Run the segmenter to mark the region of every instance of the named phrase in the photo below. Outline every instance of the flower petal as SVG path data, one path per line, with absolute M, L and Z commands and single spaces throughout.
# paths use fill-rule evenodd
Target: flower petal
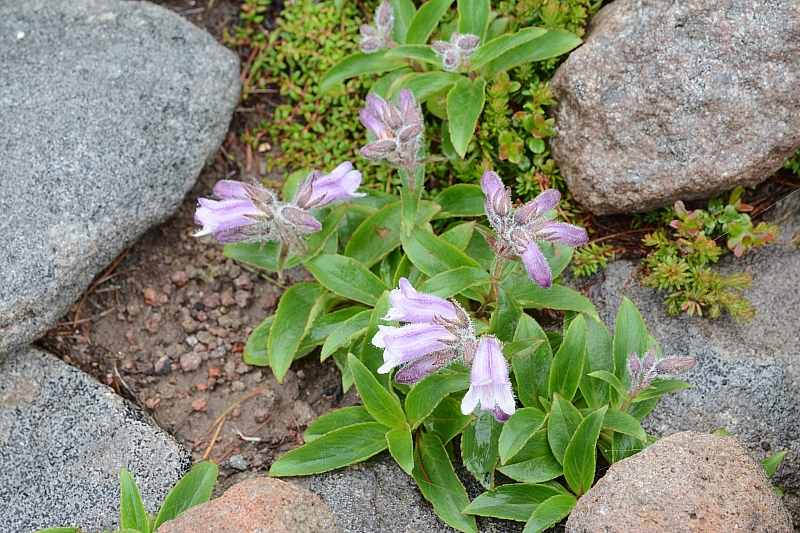
M 584 228 L 561 222 L 550 221 L 542 228 L 536 232 L 536 239 L 549 242 L 558 242 L 565 245 L 573 247 L 582 246 L 588 242 L 588 233 Z
M 529 240 L 521 251 L 519 245 L 516 246 L 517 251 L 521 258 L 529 275 L 534 282 L 546 289 L 552 287 L 552 272 L 536 242 L 533 240 Z
M 432 295 L 417 292 L 406 278 L 401 278 L 399 282 L 399 289 L 392 290 L 389 296 L 392 306 L 384 319 L 405 322 L 434 324 L 436 319 L 451 321 L 457 320 L 456 310 L 453 304 L 442 298 Z
M 247 200 L 248 198 L 247 190 L 244 183 L 230 180 L 221 180 L 214 185 L 214 194 L 223 200 L 228 199 L 236 199 Z

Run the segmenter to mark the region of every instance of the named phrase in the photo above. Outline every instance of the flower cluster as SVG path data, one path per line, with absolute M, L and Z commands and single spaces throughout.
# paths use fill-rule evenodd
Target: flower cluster
M 313 171 L 299 187 L 294 202 L 286 203 L 279 201 L 273 192 L 258 184 L 248 184 L 223 179 L 214 186 L 214 193 L 221 200 L 199 199 L 200 206 L 195 213 L 195 221 L 204 226 L 194 237 L 212 234 L 219 243 L 279 241 L 289 246 L 292 251 L 304 250 L 302 236 L 321 230 L 321 224 L 308 210 L 326 205 L 334 201 L 365 196 L 356 192 L 361 180 L 361 173 L 355 170 L 349 161 L 340 165 L 326 177 L 319 171 Z
M 398 106 L 384 100 L 376 94 L 369 94 L 366 98 L 367 107 L 358 111 L 363 125 L 375 136 L 376 140 L 364 146 L 359 152 L 361 156 L 371 160 L 377 160 L 384 159 L 396 166 L 412 172 L 418 163 L 417 155 L 422 145 L 424 126 L 421 109 L 410 89 L 402 89 L 398 95 Z
M 557 206 L 560 196 L 559 190 L 550 189 L 518 208 L 512 208 L 509 189 L 504 187 L 498 175 L 492 171 L 486 171 L 482 176 L 481 187 L 486 197 L 485 208 L 489 222 L 496 233 L 496 238 L 492 237 L 489 243 L 499 256 L 510 259 L 516 255 L 521 258 L 532 280 L 544 288 L 550 288 L 553 280 L 552 272 L 538 245 L 539 242 L 557 242 L 573 247 L 580 246 L 588 242 L 588 235 L 585 229 L 573 225 L 552 220 L 545 215 Z
M 435 53 L 442 58 L 443 68 L 445 71 L 452 72 L 457 71 L 460 67 L 468 65 L 469 58 L 477 48 L 481 41 L 480 37 L 470 34 L 460 34 L 453 31 L 449 42 L 445 41 L 434 41 L 431 45 Z
M 406 278 L 401 278 L 398 289 L 392 290 L 389 296 L 392 306 L 383 320 L 405 322 L 402 326 L 379 326 L 379 331 L 371 340 L 375 346 L 384 349 L 384 364 L 378 369 L 378 373 L 387 373 L 396 366 L 404 365 L 395 376 L 396 382 L 409 384 L 418 382 L 431 373 L 459 360 L 472 365 L 470 388 L 462 403 L 462 411 L 466 414 L 471 413 L 479 403 L 484 410 L 490 410 L 498 421 L 503 422 L 513 414 L 515 407 L 507 366 L 499 341 L 494 336 L 484 336 L 476 340 L 473 324 L 460 304 L 436 296 L 417 292 Z
M 394 22 L 393 10 L 390 4 L 387 0 L 383 0 L 377 9 L 375 15 L 375 26 L 365 24 L 359 27 L 362 38 L 359 48 L 363 53 L 374 53 L 382 49 L 390 48 L 394 46 L 393 39 Z
M 652 346 L 641 361 L 635 350 L 631 353 L 628 363 L 628 370 L 632 378 L 631 386 L 628 392 L 629 399 L 633 399 L 643 390 L 651 388 L 651 383 L 656 379 L 669 378 L 690 370 L 696 365 L 696 360 L 692 357 L 673 357 L 658 359 L 655 346 Z

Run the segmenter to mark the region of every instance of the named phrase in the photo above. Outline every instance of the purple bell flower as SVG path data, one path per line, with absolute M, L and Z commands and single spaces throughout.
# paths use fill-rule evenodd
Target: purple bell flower
M 440 325 L 432 324 L 409 324 L 401 327 L 381 326 L 372 341 L 375 346 L 384 349 L 384 364 L 378 368 L 378 373 L 387 373 L 396 366 L 410 362 L 446 348 L 448 344 L 458 339 Z
M 471 414 L 479 403 L 482 410 L 491 411 L 497 421 L 501 423 L 506 422 L 515 411 L 515 402 L 508 371 L 507 363 L 502 353 L 502 345 L 494 336 L 484 335 L 480 339 L 475 353 L 471 371 L 471 385 L 463 399 L 461 409 L 463 414 Z
M 452 322 L 457 320 L 457 313 L 454 304 L 442 298 L 432 295 L 417 292 L 406 278 L 401 278 L 399 282 L 399 288 L 390 292 L 389 296 L 392 307 L 383 319 L 393 321 L 432 324 L 447 321 Z
M 486 197 L 485 208 L 489 222 L 497 234 L 497 239 L 491 244 L 500 257 L 511 258 L 515 255 L 520 257 L 532 280 L 544 288 L 551 288 L 553 279 L 552 272 L 538 245 L 541 242 L 556 242 L 573 247 L 580 246 L 588 242 L 588 235 L 585 229 L 570 224 L 559 222 L 546 218 L 546 214 L 557 206 L 560 199 L 559 191 L 552 189 L 545 191 L 536 198 L 516 209 L 511 206 L 510 191 L 504 187 L 498 175 L 492 171 L 486 171 L 482 176 L 481 187 Z
M 299 208 L 304 209 L 318 208 L 338 200 L 357 198 L 366 196 L 366 194 L 356 192 L 361 182 L 362 175 L 360 171 L 354 170 L 351 162 L 344 162 L 335 168 L 330 174 L 324 176 L 320 170 L 313 171 L 300 185 L 295 198 L 295 202 Z
M 276 201 L 274 195 L 269 191 L 261 187 L 228 180 L 224 180 L 217 183 L 214 188 L 214 192 L 221 200 L 212 200 L 204 198 L 199 199 L 200 206 L 195 213 L 195 222 L 203 225 L 203 229 L 193 235 L 196 237 L 213 234 L 218 242 L 225 243 L 245 241 L 263 231 L 274 216 L 272 206 Z

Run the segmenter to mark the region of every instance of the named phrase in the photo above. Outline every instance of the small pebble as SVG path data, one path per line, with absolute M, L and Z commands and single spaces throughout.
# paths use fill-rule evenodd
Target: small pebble
M 144 299 L 146 304 L 152 306 L 156 305 L 157 295 L 155 290 L 151 288 L 146 288 L 144 291 Z
M 185 341 L 190 347 L 194 347 L 199 342 L 197 338 L 194 336 L 188 336 L 185 340 Z
M 224 346 L 220 346 L 210 352 L 210 357 L 215 359 L 224 357 L 226 355 L 227 351 Z
M 220 298 L 221 298 L 221 305 L 228 308 L 233 306 L 236 304 L 236 300 L 234 298 L 233 294 L 230 290 L 222 291 Z
M 242 290 L 238 290 L 234 295 L 235 304 L 242 308 L 247 306 L 251 297 L 251 293 L 247 291 Z
M 269 416 L 269 412 L 265 409 L 261 408 L 254 409 L 254 420 L 258 423 L 262 423 L 266 421 Z
M 241 471 L 247 470 L 249 468 L 249 464 L 242 455 L 238 454 L 233 454 L 229 459 L 229 466 L 234 469 Z
M 234 285 L 239 289 L 249 290 L 253 286 L 252 281 L 250 275 L 246 273 L 243 273 L 234 280 Z
M 168 374 L 170 373 L 173 361 L 170 357 L 164 355 L 158 359 L 154 366 L 155 372 L 161 374 Z
M 207 401 L 206 400 L 202 398 L 198 398 L 191 403 L 191 406 L 194 411 L 200 411 L 205 409 L 207 405 Z
M 236 380 L 231 383 L 231 389 L 235 391 L 240 392 L 246 389 L 246 387 L 245 383 L 239 380 Z
M 220 305 L 221 301 L 220 297 L 218 293 L 212 293 L 204 299 L 202 303 L 203 303 L 206 311 L 217 309 Z
M 238 374 L 243 375 L 249 372 L 250 368 L 247 364 L 243 363 L 239 363 L 235 368 L 235 372 Z
M 187 372 L 195 370 L 199 367 L 202 361 L 201 357 L 197 352 L 192 351 L 184 354 L 180 357 L 180 361 L 181 367 L 185 373 Z

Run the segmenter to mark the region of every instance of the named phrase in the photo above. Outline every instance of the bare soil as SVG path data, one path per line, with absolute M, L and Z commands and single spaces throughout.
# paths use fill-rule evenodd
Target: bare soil
M 237 108 L 226 139 L 213 164 L 207 166 L 177 213 L 162 225 L 150 230 L 99 277 L 39 344 L 68 363 L 87 372 L 145 410 L 194 455 L 194 460 L 211 459 L 219 464 L 222 478 L 237 471 L 267 469 L 276 457 L 302 444 L 302 432 L 313 419 L 338 407 L 357 403 L 355 393 L 342 394 L 340 374 L 332 361 L 320 363 L 315 352 L 296 362 L 279 385 L 268 368 L 250 367 L 243 362 L 242 351 L 249 334 L 265 318 L 273 313 L 284 288 L 310 276 L 301 266 L 287 272 L 280 281 L 265 273 L 255 272 L 222 256 L 222 247 L 210 236 L 193 238 L 197 226 L 193 219 L 198 197 L 211 197 L 214 184 L 221 179 L 280 179 L 280 174 L 266 176 L 262 155 L 248 149 L 241 140 L 242 131 L 271 113 L 269 102 L 248 100 L 248 109 Z M 221 40 L 223 27 L 231 30 L 238 20 L 238 1 L 216 0 L 209 11 L 205 0 L 165 0 L 157 3 L 178 13 Z

